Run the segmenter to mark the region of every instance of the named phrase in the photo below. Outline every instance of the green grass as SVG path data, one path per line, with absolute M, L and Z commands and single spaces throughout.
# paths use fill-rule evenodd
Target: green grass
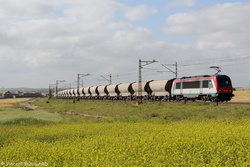
M 65 121 L 65 117 L 64 119 L 60 114 L 56 113 L 43 112 L 30 110 L 23 110 L 16 108 L 4 108 L 0 109 L 0 124 L 5 125 L 16 125 L 23 124 L 27 125 L 32 124 L 44 124 L 52 122 L 61 122 Z
M 81 118 L 83 119 L 93 121 L 109 121 L 136 122 L 147 121 L 160 122 L 169 121 L 190 120 L 194 120 L 198 121 L 206 119 L 218 119 L 223 120 L 227 119 L 234 120 L 246 119 L 250 119 L 250 106 L 240 106 L 218 105 L 207 103 L 203 103 L 197 104 L 193 103 L 184 105 L 185 104 L 174 104 L 155 102 L 157 103 L 145 103 L 141 105 L 136 105 L 135 102 L 127 102 L 127 103 L 119 101 L 77 101 L 73 104 L 72 100 L 52 99 L 47 103 L 47 99 L 42 99 L 34 103 L 48 110 L 60 113 L 70 112 L 75 113 L 80 113 L 85 114 L 103 116 L 107 118 Z M 80 116 L 76 117 L 81 120 Z
M 199 121 L 212 119 L 213 120 L 233 120 L 250 119 L 250 106 L 242 106 L 218 105 L 207 103 L 203 103 L 197 104 L 193 103 L 189 104 L 175 104 L 159 102 L 153 103 L 148 102 L 137 106 L 135 102 L 113 101 L 84 101 L 84 100 L 73 102 L 73 100 L 54 99 L 50 99 L 48 104 L 48 99 L 42 98 L 37 100 L 34 104 L 50 112 L 45 112 L 30 110 L 22 110 L 18 108 L 21 107 L 15 104 L 16 108 L 0 108 L 0 124 L 21 124 L 30 122 L 32 124 L 38 123 L 54 122 L 75 123 L 84 121 L 85 122 L 145 122 L 163 123 L 171 121 L 183 121 L 181 120 Z M 79 115 L 82 114 L 86 114 L 91 115 L 88 117 Z M 104 118 L 96 118 L 93 116 L 101 116 Z

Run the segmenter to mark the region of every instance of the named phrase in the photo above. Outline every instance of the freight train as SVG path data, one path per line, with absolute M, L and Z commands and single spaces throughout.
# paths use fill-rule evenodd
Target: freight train
M 149 100 L 161 100 L 168 101 L 193 100 L 214 101 L 219 102 L 230 101 L 233 96 L 233 89 L 230 77 L 226 75 L 202 75 L 200 76 L 194 76 L 178 78 L 158 80 L 153 80 L 142 82 L 142 92 L 140 98 L 138 95 L 138 82 L 116 84 L 85 87 L 77 89 L 71 89 L 59 91 L 56 95 L 56 98 L 87 99 L 97 99 L 101 100 L 105 99 L 116 100 L 131 100 L 141 98 Z

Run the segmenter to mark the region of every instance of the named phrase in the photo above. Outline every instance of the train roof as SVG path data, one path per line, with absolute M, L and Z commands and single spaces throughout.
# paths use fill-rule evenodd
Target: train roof
M 195 76 L 186 76 L 188 77 L 184 76 L 186 77 L 182 77 L 179 79 L 183 79 L 194 78 L 199 78 L 203 77 L 204 78 L 208 77 L 221 76 L 227 76 L 225 75 L 199 75 Z
M 194 78 L 207 77 L 211 77 L 211 75 L 199 75 L 197 76 L 192 76 L 182 77 L 179 79 L 183 79 Z

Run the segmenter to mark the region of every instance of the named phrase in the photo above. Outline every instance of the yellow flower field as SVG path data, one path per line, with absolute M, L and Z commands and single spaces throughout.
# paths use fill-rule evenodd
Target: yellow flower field
M 198 166 L 202 167 L 211 166 L 237 166 L 239 167 L 250 166 L 250 120 L 233 121 L 227 120 L 217 120 L 189 121 L 185 120 L 183 121 L 169 121 L 161 124 L 144 122 L 134 123 L 119 122 L 111 123 L 89 123 L 67 124 L 56 124 L 48 126 L 41 126 L 37 125 L 27 126 L 1 126 L 0 131 L 0 166 L 56 166 L 60 167 L 65 166 L 73 167 L 86 166 L 189 166 Z

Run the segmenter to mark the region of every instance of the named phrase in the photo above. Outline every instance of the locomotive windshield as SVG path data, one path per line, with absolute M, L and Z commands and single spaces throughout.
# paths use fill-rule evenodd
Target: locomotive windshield
M 220 87 L 227 88 L 232 87 L 231 80 L 228 76 L 223 75 L 219 76 L 221 75 L 217 76 L 218 86 Z

